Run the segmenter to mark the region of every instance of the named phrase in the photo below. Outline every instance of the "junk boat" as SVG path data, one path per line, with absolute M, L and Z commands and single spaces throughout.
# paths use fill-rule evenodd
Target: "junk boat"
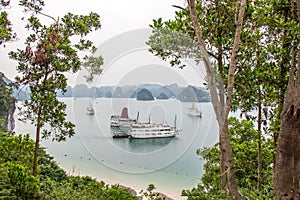
M 202 112 L 198 109 L 195 107 L 194 102 L 192 103 L 192 107 L 188 108 L 188 112 L 186 113 L 190 116 L 203 118 L 202 117 Z
M 132 123 L 133 124 L 137 122 L 137 120 L 135 119 L 129 118 L 128 112 L 128 108 L 126 107 L 125 106 L 122 110 L 122 111 L 121 115 L 112 115 L 110 119 L 110 127 L 112 128 L 119 129 L 125 131 L 129 129 Z

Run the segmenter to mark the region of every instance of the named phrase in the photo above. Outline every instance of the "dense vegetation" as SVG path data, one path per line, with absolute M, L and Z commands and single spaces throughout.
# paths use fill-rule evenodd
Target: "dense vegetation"
M 219 128 L 219 143 L 207 154 L 202 155 L 207 161 L 205 174 L 199 187 L 183 193 L 192 199 L 225 198 L 230 197 L 234 199 L 267 199 L 272 198 L 276 195 L 279 199 L 299 199 L 300 189 L 300 133 L 300 51 L 299 47 L 300 35 L 300 0 L 238 0 L 218 0 L 214 1 L 204 0 L 199 1 L 188 0 L 184 7 L 174 6 L 178 9 L 173 20 L 164 21 L 160 18 L 151 23 L 152 33 L 149 39 L 150 52 L 164 60 L 169 61 L 171 65 L 181 68 L 185 66 L 183 61 L 187 58 L 195 60 L 195 65 L 201 61 L 206 71 L 206 78 Z M 250 121 L 257 124 L 256 136 L 254 142 L 247 138 L 238 142 L 239 136 L 235 133 L 246 134 L 246 130 L 237 129 L 233 135 L 230 129 L 229 112 L 238 110 Z M 266 151 L 270 150 L 274 151 L 271 161 L 266 166 L 265 162 Z M 246 113 L 257 109 L 255 116 L 250 116 Z M 257 162 L 253 167 L 255 174 L 248 167 L 253 162 Z M 206 177 L 215 180 L 217 184 L 208 181 Z M 248 151 L 236 147 L 243 146 Z M 241 164 L 247 158 L 249 162 Z M 264 145 L 267 137 L 268 146 Z M 213 171 L 217 165 L 219 170 Z M 245 172 L 243 177 L 240 172 Z M 265 173 L 268 169 L 267 178 Z M 255 145 L 257 149 L 252 149 Z
M 257 182 L 258 178 L 257 169 L 258 162 L 257 157 L 258 151 L 257 132 L 252 121 L 246 119 L 240 120 L 232 116 L 229 120 L 229 132 L 231 139 L 231 144 L 233 149 L 235 162 L 237 183 L 240 188 L 240 193 L 249 199 L 275 199 L 273 192 L 273 186 L 272 181 L 273 175 L 273 171 L 272 167 L 275 150 L 271 138 L 265 135 L 262 140 L 263 158 L 262 162 L 263 166 L 262 177 L 262 187 L 261 191 L 257 191 Z M 228 199 L 225 192 L 220 189 L 220 167 L 219 158 L 220 154 L 218 144 L 217 144 L 212 147 L 200 149 L 196 152 L 199 156 L 206 160 L 204 167 L 205 172 L 201 179 L 201 183 L 199 183 L 197 187 L 190 190 L 185 190 L 182 192 L 182 196 L 186 196 L 190 199 Z
M 12 136 L 0 130 L 0 199 L 76 199 L 80 200 L 84 199 L 88 200 L 93 199 L 114 200 L 131 199 L 133 200 L 138 198 L 132 195 L 128 190 L 124 189 L 117 185 L 108 185 L 103 182 L 98 182 L 94 179 L 88 176 L 84 177 L 74 176 L 67 175 L 65 171 L 60 168 L 50 155 L 46 153 L 44 148 L 39 148 L 39 159 L 38 176 L 36 177 L 32 176 L 32 167 L 34 147 L 34 141 L 27 135 L 21 136 L 23 135 Z

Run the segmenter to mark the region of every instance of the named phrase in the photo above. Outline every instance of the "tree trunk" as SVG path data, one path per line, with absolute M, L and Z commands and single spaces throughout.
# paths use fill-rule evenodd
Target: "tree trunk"
M 188 4 L 189 10 L 193 25 L 195 33 L 199 43 L 202 57 L 206 71 L 208 80 L 208 86 L 209 88 L 213 106 L 217 119 L 219 127 L 220 156 L 221 178 L 221 185 L 222 189 L 226 191 L 228 195 L 233 197 L 235 199 L 245 199 L 239 195 L 237 186 L 236 181 L 232 149 L 230 145 L 230 140 L 228 132 L 228 115 L 230 111 L 231 105 L 233 88 L 234 84 L 234 76 L 236 64 L 236 58 L 239 46 L 240 38 L 241 34 L 244 15 L 245 8 L 247 3 L 246 0 L 242 0 L 238 19 L 237 23 L 237 27 L 233 45 L 228 77 L 228 87 L 226 101 L 226 107 L 223 107 L 218 96 L 217 86 L 215 78 L 213 69 L 210 62 L 202 34 L 202 32 L 198 20 L 196 11 L 195 0 L 188 0 Z
M 41 114 L 41 108 L 39 107 L 37 119 L 36 134 L 35 149 L 34 154 L 33 171 L 33 176 L 37 177 L 37 164 L 38 154 L 39 146 L 40 136 L 41 122 L 40 118 Z
M 279 198 L 283 200 L 294 199 L 299 199 L 300 197 L 299 182 L 300 184 L 300 54 L 299 43 L 298 48 L 298 58 L 296 75 L 295 76 L 294 63 L 294 58 L 292 58 L 290 71 L 290 75 L 283 110 L 281 114 L 281 123 L 279 135 L 278 139 L 276 161 L 275 167 L 274 182 L 275 193 Z M 297 13 L 298 21 L 300 21 L 300 0 L 297 0 Z
M 259 88 L 258 93 L 258 118 L 257 125 L 258 123 L 257 137 L 258 143 L 257 141 L 258 147 L 258 175 L 257 190 L 260 191 L 261 191 L 261 185 L 262 167 L 262 157 L 261 140 L 261 127 L 262 119 L 261 121 L 262 115 L 261 110 L 262 112 L 261 99 L 261 88 Z
M 230 140 L 228 128 L 228 118 L 226 118 L 222 129 L 220 133 L 220 157 L 223 161 L 222 162 L 223 166 L 221 166 L 222 171 L 221 172 L 221 180 L 226 181 L 220 184 L 226 185 L 225 186 L 225 188 L 223 188 L 229 196 L 231 196 L 235 199 L 245 199 L 239 195 L 236 180 L 234 165 L 233 155 L 232 148 L 230 144 Z
M 281 114 L 281 122 L 280 129 L 277 146 L 277 152 L 275 165 L 274 184 L 275 190 L 275 194 L 283 200 L 288 199 L 299 199 L 300 192 L 299 188 L 300 178 L 300 159 L 299 161 L 300 153 L 300 56 L 300 52 L 298 48 L 298 60 L 297 67 L 296 80 L 295 81 L 294 65 L 291 64 L 289 81 L 283 110 Z
M 288 105 L 285 102 L 285 106 L 288 109 L 284 109 L 281 118 L 281 122 L 280 131 L 278 139 L 276 160 L 274 182 L 275 190 L 275 194 L 282 199 L 291 199 L 300 191 L 296 191 L 295 184 L 299 184 L 299 177 L 297 181 L 296 168 L 295 164 L 298 164 L 294 161 L 299 161 L 299 154 L 295 155 L 296 151 L 299 147 L 295 146 L 297 137 L 295 138 L 296 134 L 300 135 L 298 131 L 295 135 L 296 130 L 294 126 L 295 122 L 294 118 L 295 114 L 295 109 L 293 104 Z M 286 99 L 291 97 L 287 95 Z

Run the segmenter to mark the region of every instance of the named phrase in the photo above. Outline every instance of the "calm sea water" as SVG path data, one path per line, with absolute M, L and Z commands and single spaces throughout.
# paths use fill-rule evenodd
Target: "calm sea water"
M 146 189 L 148 184 L 152 183 L 156 185 L 157 190 L 167 194 L 176 199 L 180 199 L 181 189 L 190 189 L 198 184 L 203 171 L 203 163 L 205 162 L 196 155 L 196 150 L 205 146 L 211 146 L 216 143 L 218 136 L 218 129 L 211 103 L 200 103 L 195 105 L 202 110 L 203 118 L 195 118 L 188 116 L 186 112 L 192 103 L 184 103 L 175 99 L 148 101 L 137 101 L 134 99 L 110 99 L 102 98 L 98 99 L 82 98 L 61 98 L 61 100 L 67 104 L 67 109 L 68 119 L 76 124 L 76 135 L 65 142 L 56 143 L 49 140 L 42 141 L 42 145 L 46 147 L 48 153 L 54 156 L 55 159 L 68 173 L 76 175 L 88 175 L 108 183 L 118 183 L 130 186 L 137 190 Z M 109 119 L 112 114 L 120 114 L 124 106 L 128 107 L 130 117 L 135 118 L 139 111 L 139 121 L 144 122 L 148 121 L 150 116 L 151 121 L 158 123 L 166 120 L 169 124 L 174 125 L 175 114 L 177 117 L 176 126 L 182 131 L 175 138 L 151 139 L 113 139 L 111 136 L 111 130 L 109 124 Z M 34 127 L 28 123 L 22 123 L 17 121 L 15 131 L 20 134 L 24 134 L 28 133 L 34 138 Z M 96 112 L 94 116 L 86 115 L 86 107 L 92 102 Z

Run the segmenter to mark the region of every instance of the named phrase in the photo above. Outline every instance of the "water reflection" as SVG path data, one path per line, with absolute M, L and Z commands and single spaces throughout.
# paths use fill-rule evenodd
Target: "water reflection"
M 113 143 L 119 147 L 120 148 L 133 153 L 149 153 L 154 152 L 169 145 L 171 143 L 177 142 L 178 138 L 174 137 L 171 138 L 155 138 L 139 139 L 127 138 L 123 138 L 113 139 Z

